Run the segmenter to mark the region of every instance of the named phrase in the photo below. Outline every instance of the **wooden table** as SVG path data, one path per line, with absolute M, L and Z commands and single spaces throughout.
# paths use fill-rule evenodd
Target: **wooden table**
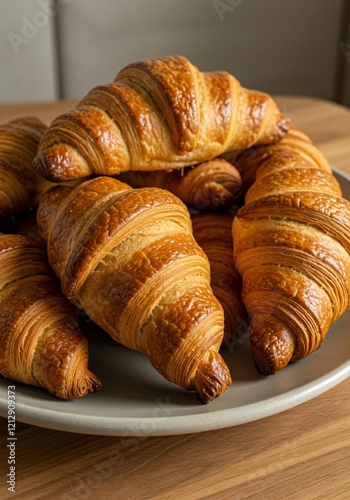
M 7 492 L 6 475 L 8 470 L 6 445 L 7 421 L 0 418 L 1 432 L 0 497 L 26 499 L 135 499 L 187 499 L 212 498 L 241 500 L 246 499 L 350 499 L 350 378 L 320 396 L 286 412 L 247 424 L 215 431 L 180 436 L 135 438 L 82 435 L 39 428 L 17 422 L 16 471 L 16 494 Z M 293 119 L 294 123 L 310 136 L 327 156 L 332 165 L 350 174 L 350 110 L 318 99 L 282 96 L 277 98 L 280 108 Z M 57 114 L 68 109 L 71 103 L 59 102 L 51 104 L 0 106 L 0 120 L 3 124 L 9 119 L 33 113 L 48 122 Z

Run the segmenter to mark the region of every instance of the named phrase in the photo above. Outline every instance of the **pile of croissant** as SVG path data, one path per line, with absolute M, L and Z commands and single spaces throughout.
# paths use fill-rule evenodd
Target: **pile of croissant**
M 340 188 L 325 157 L 307 137 L 283 116 L 270 95 L 246 89 L 228 72 L 201 72 L 184 57 L 172 56 L 132 63 L 120 71 L 113 82 L 93 88 L 72 110 L 55 118 L 48 127 L 36 118 L 24 117 L 0 126 L 0 341 L 0 374 L 9 379 L 41 387 L 63 399 L 79 398 L 101 388 L 100 375 L 89 371 L 88 339 L 77 320 L 80 309 L 119 344 L 143 353 L 162 377 L 195 394 L 200 401 L 208 404 L 231 385 L 231 375 L 220 350 L 249 334 L 252 357 L 259 374 L 274 374 L 296 360 L 307 356 L 322 345 L 331 324 L 348 310 L 350 293 L 350 203 L 342 198 Z

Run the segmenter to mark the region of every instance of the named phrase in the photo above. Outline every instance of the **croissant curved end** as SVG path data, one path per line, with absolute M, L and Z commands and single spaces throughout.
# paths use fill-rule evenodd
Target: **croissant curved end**
M 91 392 L 98 391 L 102 386 L 100 379 L 92 372 L 88 369 L 89 355 L 88 340 L 76 325 L 66 322 L 59 322 L 55 329 L 51 329 L 50 336 L 45 344 L 37 348 L 37 355 L 33 363 L 32 370 L 32 374 L 38 385 L 45 388 L 54 395 L 62 399 L 73 399 L 82 398 Z M 51 340 L 51 344 L 47 343 Z
M 52 161 L 51 163 L 47 154 L 38 152 L 37 156 L 34 159 L 32 164 L 35 171 L 44 178 L 52 182 L 62 182 L 65 178 L 64 174 L 61 174 L 61 170 L 56 170 L 53 165 L 54 165 Z
M 231 385 L 232 381 L 230 373 L 228 368 L 220 354 L 213 350 L 209 350 L 201 360 L 197 368 L 194 378 L 193 384 L 196 395 L 199 400 L 204 403 L 207 404 L 220 395 Z
M 33 160 L 32 166 L 37 173 L 50 182 L 59 183 L 87 177 L 93 173 L 88 163 L 74 146 L 67 144 L 54 144 L 45 148 L 43 141 L 38 147 L 37 154 Z
M 296 344 L 296 339 L 294 335 L 287 325 L 276 317 L 271 314 L 257 314 L 252 317 L 250 338 L 252 355 L 257 371 L 262 375 L 271 375 L 276 373 L 287 366 L 290 360 L 292 359 Z
M 95 392 L 101 389 L 102 384 L 99 378 L 93 373 L 86 369 L 82 371 L 80 378 L 74 381 L 74 386 L 73 384 L 69 387 L 64 392 L 55 394 L 63 399 L 76 399 L 85 397 L 89 393 Z
M 282 135 L 283 136 L 285 136 L 288 132 L 290 130 L 291 124 L 291 118 L 280 114 L 280 119 L 278 122 L 278 128 Z
M 266 135 L 266 137 L 262 137 L 261 140 L 257 141 L 257 144 L 262 145 L 268 145 L 278 143 L 282 139 L 283 139 L 288 132 L 290 127 L 291 122 L 290 118 L 283 115 L 279 113 L 277 118 L 271 121 L 269 134 Z

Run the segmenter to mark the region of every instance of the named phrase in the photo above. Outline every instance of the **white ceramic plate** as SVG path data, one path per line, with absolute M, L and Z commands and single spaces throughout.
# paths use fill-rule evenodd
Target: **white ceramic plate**
M 16 420 L 43 427 L 66 431 L 100 435 L 149 436 L 193 433 L 233 426 L 263 418 L 291 408 L 315 397 L 338 384 L 350 376 L 350 357 L 349 312 L 332 326 L 323 347 L 309 357 L 289 366 L 277 375 L 264 377 L 258 375 L 251 360 L 248 338 L 237 342 L 231 350 L 223 350 L 223 355 L 232 372 L 233 384 L 223 395 L 208 405 L 199 404 L 193 394 L 165 381 L 153 368 L 142 354 L 131 351 L 113 342 L 108 336 L 83 318 L 90 340 L 90 367 L 102 379 L 103 389 L 80 400 L 70 401 L 60 401 L 43 390 L 16 383 Z M 1 377 L 0 382 L 0 415 L 7 417 L 7 387 L 13 384 Z M 350 200 L 350 178 L 335 170 L 336 175 L 342 186 L 344 197 Z

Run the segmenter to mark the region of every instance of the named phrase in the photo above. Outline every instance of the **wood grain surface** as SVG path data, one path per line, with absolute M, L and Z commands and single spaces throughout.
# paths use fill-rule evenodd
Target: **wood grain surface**
M 234 427 L 210 432 L 166 437 L 111 437 L 83 435 L 40 428 L 16 422 L 16 493 L 7 492 L 7 421 L 1 417 L 0 470 L 0 498 L 37 499 L 164 499 L 308 499 L 350 499 L 350 378 L 322 395 L 297 407 L 265 419 Z M 350 110 L 332 103 L 306 97 L 280 96 L 276 98 L 283 112 L 291 117 L 295 124 L 311 137 L 326 155 L 332 165 L 350 174 Z M 32 114 L 48 122 L 55 116 L 71 107 L 71 101 L 58 103 L 0 106 L 0 119 L 2 123 L 12 118 Z

